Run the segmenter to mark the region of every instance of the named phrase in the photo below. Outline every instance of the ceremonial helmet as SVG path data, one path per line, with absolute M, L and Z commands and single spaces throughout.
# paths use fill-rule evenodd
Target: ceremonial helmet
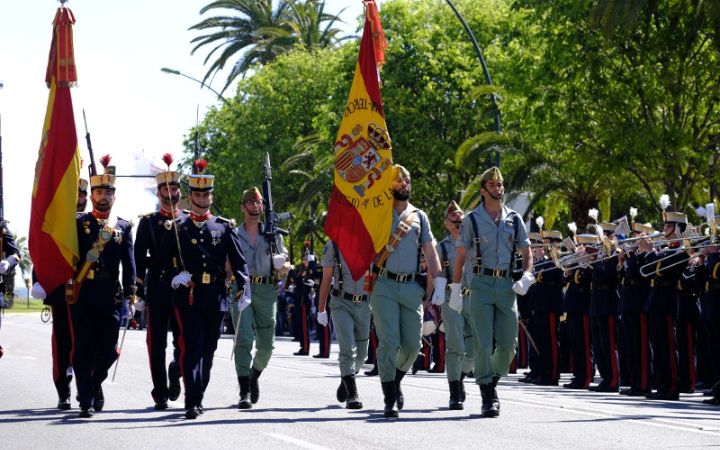
M 173 156 L 169 153 L 165 153 L 162 158 L 167 166 L 167 170 L 158 173 L 155 177 L 158 188 L 165 185 L 175 185 L 179 186 L 180 184 L 181 173 L 176 171 L 171 171 L 170 166 L 173 161 Z
M 100 175 L 96 174 L 90 177 L 90 186 L 91 190 L 104 188 L 107 189 L 115 190 L 115 182 L 116 178 L 115 171 L 115 166 L 110 166 L 111 156 L 109 155 L 105 155 L 99 159 L 104 169 L 104 173 Z
M 212 175 L 204 174 L 204 172 L 207 167 L 207 161 L 202 159 L 196 161 L 194 164 L 194 170 L 192 175 L 188 175 L 188 183 L 190 191 L 203 192 L 213 192 L 214 176 Z
M 78 181 L 78 189 L 79 193 L 87 194 L 88 184 L 88 180 L 81 178 Z

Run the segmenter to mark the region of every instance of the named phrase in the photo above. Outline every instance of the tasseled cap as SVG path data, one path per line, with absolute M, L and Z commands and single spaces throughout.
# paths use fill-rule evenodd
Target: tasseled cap
M 88 184 L 88 180 L 80 178 L 78 181 L 78 191 L 82 193 L 87 194 Z
M 170 166 L 173 161 L 173 157 L 170 153 L 165 153 L 162 158 L 163 162 L 167 165 L 167 170 L 159 173 L 155 177 L 158 188 L 162 186 L 171 184 L 179 186 L 180 184 L 181 173 L 176 171 L 171 171 Z
M 250 201 L 256 200 L 262 200 L 263 198 L 258 188 L 257 187 L 253 187 L 244 191 L 242 199 L 243 203 Z
M 542 242 L 542 237 L 541 233 L 537 232 L 528 232 L 527 234 L 528 238 L 531 242 L 532 243 L 541 244 Z
M 448 205 L 445 212 L 445 216 L 453 212 L 459 211 L 462 212 L 462 210 L 456 201 L 452 200 Z
M 392 170 L 391 174 L 392 176 L 392 180 L 398 180 L 404 178 L 410 179 L 410 174 L 408 170 L 403 166 L 398 164 L 396 164 L 392 166 Z
M 188 176 L 188 182 L 190 191 L 204 192 L 209 191 L 213 191 L 214 175 L 207 175 L 203 173 L 207 166 L 207 162 L 201 159 L 196 161 L 194 164 L 194 173 Z
M 650 224 L 644 224 L 637 222 L 633 222 L 632 227 L 633 232 L 639 233 L 643 233 L 643 232 L 649 235 L 653 234 L 656 232 Z
M 578 234 L 576 237 L 577 243 L 580 244 L 584 245 L 591 244 L 597 244 L 601 243 L 599 237 L 595 234 Z
M 614 233 L 617 227 L 617 225 L 613 223 L 605 221 L 603 221 L 596 225 L 601 228 L 604 233 Z
M 111 159 L 110 155 L 105 155 L 100 158 L 100 162 L 104 169 L 104 173 L 100 175 L 94 175 L 90 177 L 90 184 L 91 190 L 101 188 L 115 190 L 115 166 L 109 166 Z
M 484 188 L 487 181 L 498 181 L 503 182 L 503 178 L 501 173 L 498 167 L 494 166 L 485 171 L 481 176 L 480 181 L 482 189 Z

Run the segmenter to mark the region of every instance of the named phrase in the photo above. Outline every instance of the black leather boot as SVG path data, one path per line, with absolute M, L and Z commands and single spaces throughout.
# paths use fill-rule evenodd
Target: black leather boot
M 463 410 L 464 406 L 460 396 L 460 388 L 463 382 L 459 381 L 450 381 L 449 384 L 450 393 L 449 406 L 449 410 Z
M 481 385 L 480 386 L 481 395 L 482 399 L 482 403 L 481 412 L 483 417 L 496 417 L 499 415 L 499 411 L 493 399 L 493 385 L 490 383 Z
M 103 391 L 101 386 L 97 386 L 93 393 L 93 400 L 92 404 L 95 411 L 102 411 L 102 410 L 104 406 L 104 396 Z
M 492 394 L 493 401 L 499 413 L 500 409 L 500 404 L 498 395 L 497 390 L 497 385 L 499 381 L 500 377 L 498 376 L 494 376 L 491 383 L 493 387 Z
M 383 382 L 381 383 L 384 396 L 384 417 L 389 418 L 395 418 L 399 417 L 399 412 L 396 406 L 397 397 L 397 393 L 396 388 L 397 386 L 395 381 L 390 381 L 388 382 Z
M 459 383 L 460 389 L 460 400 L 463 404 L 466 400 L 466 392 L 464 386 L 464 378 L 465 378 L 467 374 L 465 372 L 461 372 L 460 385 Z
M 239 376 L 238 379 L 240 390 L 238 406 L 239 409 L 248 409 L 252 408 L 251 396 L 250 389 L 250 376 Z
M 348 391 L 345 384 L 345 377 L 341 377 L 341 381 L 340 384 L 337 389 L 336 393 L 336 397 L 338 402 L 343 403 L 347 400 L 348 396 Z
M 404 406 L 404 396 L 401 389 L 401 382 L 406 373 L 396 368 L 395 384 L 396 382 L 396 390 L 397 404 L 398 410 L 402 410 Z
M 363 406 L 362 402 L 359 400 L 356 383 L 354 375 L 348 375 L 342 377 L 342 382 L 345 387 L 346 391 L 346 409 L 361 409 Z
M 259 390 L 258 379 L 263 371 L 258 370 L 253 367 L 251 370 L 250 381 L 250 397 L 252 404 L 256 404 L 258 402 L 260 393 Z

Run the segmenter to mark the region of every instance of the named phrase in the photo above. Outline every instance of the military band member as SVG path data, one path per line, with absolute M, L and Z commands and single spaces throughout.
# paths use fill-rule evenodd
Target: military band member
M 678 281 L 678 316 L 676 326 L 679 359 L 678 372 L 679 393 L 694 394 L 697 380 L 697 364 L 698 356 L 696 352 L 697 331 L 700 318 L 699 300 L 704 287 L 704 281 L 696 275 L 694 267 L 682 264 L 686 269 Z
M 252 287 L 252 301 L 250 307 L 239 314 L 237 302 L 231 308 L 233 322 L 237 324 L 238 314 L 240 319 L 235 346 L 235 367 L 240 389 L 239 409 L 250 409 L 259 400 L 259 388 L 258 379 L 270 360 L 274 346 L 277 307 L 276 274 L 280 271 L 286 273 L 290 268 L 282 236 L 278 233 L 269 237 L 264 234 L 264 224 L 259 220 L 264 210 L 262 194 L 254 187 L 244 191 L 242 199 L 243 223 L 236 228 L 242 252 L 247 263 Z M 255 340 L 255 355 L 250 354 Z
M 52 330 L 51 341 L 53 368 L 53 380 L 58 396 L 57 409 L 66 410 L 71 409 L 71 389 L 72 375 L 71 354 L 73 346 L 72 327 L 70 319 L 70 305 L 66 302 L 64 285 L 57 288 L 48 295 L 38 282 L 34 282 L 31 292 L 32 297 L 43 300 L 43 304 L 50 306 L 52 313 Z M 79 179 L 78 188 L 78 198 L 76 206 L 76 215 L 80 216 L 84 212 L 87 202 L 87 193 L 88 181 L 84 179 Z M 33 280 L 35 280 L 35 273 L 33 272 Z
M 533 383 L 539 379 L 540 375 L 540 367 L 539 354 L 537 348 L 538 344 L 534 337 L 538 332 L 533 309 L 533 302 L 534 292 L 538 285 L 534 284 L 528 289 L 525 295 L 517 295 L 516 300 L 518 307 L 519 324 L 523 324 L 523 327 L 519 327 L 518 334 L 517 354 L 512 363 L 511 368 L 519 358 L 518 357 L 524 349 L 526 362 L 529 369 L 524 376 L 517 381 L 524 383 Z M 539 249 L 543 246 L 542 236 L 540 232 L 528 232 L 527 234 L 531 245 L 534 262 L 538 259 L 542 253 Z M 549 262 L 546 260 L 541 262 L 542 266 L 534 265 L 534 270 L 541 270 L 550 266 L 544 265 Z M 522 266 L 518 268 L 522 271 Z M 517 272 L 517 266 L 514 271 Z M 523 338 L 526 342 L 522 342 Z
M 309 355 L 310 340 L 309 323 L 310 313 L 312 302 L 310 298 L 315 282 L 315 277 L 317 269 L 314 255 L 310 251 L 308 246 L 302 255 L 301 266 L 295 270 L 290 272 L 288 279 L 292 281 L 295 286 L 294 295 L 293 320 L 295 331 L 295 338 L 300 342 L 300 349 L 293 354 L 297 356 L 305 356 Z M 309 241 L 305 244 L 309 245 Z
M 174 293 L 174 312 L 179 324 L 180 364 L 185 390 L 185 417 L 192 420 L 204 412 L 202 402 L 205 390 L 209 384 L 213 358 L 221 331 L 220 327 L 223 316 L 227 312 L 229 299 L 226 290 L 226 260 L 230 263 L 233 275 L 238 285 L 238 308 L 241 312 L 250 304 L 250 285 L 247 268 L 238 237 L 229 220 L 212 215 L 210 210 L 213 200 L 213 176 L 202 173 L 207 163 L 202 160 L 195 163 L 198 173 L 189 176 L 189 199 L 191 206 L 189 215 L 179 221 L 180 249 L 179 258 L 182 271 L 172 279 L 171 283 Z
M 169 282 L 181 271 L 177 253 L 178 244 L 173 222 L 186 216 L 177 206 L 181 198 L 180 181 L 181 173 L 169 170 L 173 158 L 167 153 L 163 158 L 169 169 L 156 175 L 157 195 L 160 206 L 158 211 L 142 216 L 138 225 L 134 251 L 137 275 L 138 294 L 146 300 L 147 323 L 146 342 L 153 388 L 151 394 L 157 410 L 168 409 L 168 400 L 173 401 L 177 400 L 181 391 L 180 379 L 178 335 L 178 329 L 172 303 L 173 291 Z M 166 354 L 168 331 L 172 331 L 173 359 L 166 367 Z
M 341 382 L 336 393 L 337 401 L 346 403 L 347 409 L 361 409 L 363 405 L 359 398 L 355 378 L 367 356 L 371 313 L 367 293 L 364 288 L 364 279 L 355 281 L 336 243 L 330 240 L 324 245 L 322 260 L 323 274 L 319 292 L 318 323 L 325 328 L 328 324 L 327 300 L 330 295 L 333 310 L 332 319 L 339 348 L 339 363 Z
M 617 392 L 619 388 L 619 362 L 617 350 L 617 315 L 619 299 L 618 288 L 620 278 L 619 273 L 618 253 L 609 255 L 605 254 L 601 261 L 593 263 L 594 269 L 592 275 L 590 309 L 591 338 L 594 361 L 597 365 L 601 378 L 601 382 L 589 390 L 600 392 Z M 602 222 L 596 226 L 601 228 L 605 237 L 609 238 L 613 235 L 616 225 L 606 222 Z
M 533 263 L 530 245 L 524 223 L 518 213 L 503 205 L 504 186 L 502 176 L 497 166 L 484 171 L 480 179 L 483 202 L 464 218 L 462 223 L 460 239 L 456 241 L 456 259 L 449 307 L 459 312 L 462 310 L 461 281 L 464 274 L 470 281 L 470 309 L 475 339 L 475 356 L 474 375 L 482 395 L 482 415 L 486 417 L 497 417 L 501 410 L 496 388 L 499 379 L 507 374 L 515 353 L 516 339 L 518 335 L 517 307 L 515 294 L 525 294 L 535 279 L 532 275 Z M 511 276 L 516 247 L 521 250 L 523 265 L 523 275 L 514 285 Z
M 541 272 L 535 275 L 537 282 L 530 288 L 531 306 L 533 313 L 533 324 L 532 329 L 533 337 L 538 347 L 536 379 L 532 380 L 532 384 L 554 386 L 558 384 L 560 374 L 558 333 L 559 327 L 559 316 L 562 308 L 563 294 L 563 273 L 561 269 L 553 266 L 550 258 L 546 253 L 546 247 L 550 245 L 557 245 L 563 240 L 560 231 L 550 230 L 541 230 L 542 246 L 533 248 L 533 260 L 535 265 L 542 263 Z
M 449 410 L 463 410 L 466 396 L 463 381 L 467 374 L 473 370 L 473 340 L 471 320 L 469 305 L 469 290 L 467 286 L 467 280 L 463 279 L 463 296 L 463 308 L 459 313 L 448 306 L 449 292 L 446 290 L 441 297 L 436 297 L 434 304 L 440 305 L 442 320 L 444 324 L 446 343 L 446 353 L 445 364 L 450 393 L 449 404 Z M 449 233 L 436 247 L 444 275 L 448 280 L 452 280 L 452 272 L 455 267 L 455 242 L 460 236 L 460 226 L 465 214 L 456 202 L 452 200 L 445 211 L 444 227 Z
M 105 174 L 92 176 L 90 180 L 92 211 L 77 218 L 78 240 L 80 257 L 68 296 L 71 306 L 71 313 L 74 338 L 72 365 L 75 373 L 81 418 L 88 418 L 93 415 L 91 408 L 100 412 L 104 407 L 104 395 L 101 384 L 107 377 L 109 369 L 118 357 L 117 346 L 122 301 L 135 295 L 135 266 L 133 254 L 133 239 L 130 222 L 110 214 L 115 200 L 115 168 L 109 165 L 109 155 L 100 159 L 105 169 Z M 122 266 L 122 283 L 119 275 Z M 77 296 L 76 302 L 73 293 Z
M 652 242 L 648 239 L 638 241 L 639 252 L 645 253 L 646 264 L 655 263 L 657 269 L 650 274 L 651 289 L 644 308 L 650 323 L 650 337 L 652 348 L 652 368 L 657 381 L 657 392 L 647 394 L 646 398 L 664 400 L 679 400 L 678 371 L 678 358 L 676 334 L 676 324 L 678 309 L 677 287 L 679 279 L 685 269 L 685 265 L 676 263 L 687 258 L 686 252 L 680 248 L 681 243 L 678 239 L 687 227 L 687 219 L 685 214 L 677 212 L 663 212 L 664 223 L 663 232 L 665 239 L 672 240 L 666 248 L 655 252 Z
M 631 396 L 644 396 L 649 392 L 651 384 L 650 375 L 650 355 L 647 318 L 646 314 L 643 310 L 644 304 L 648 296 L 650 288 L 650 281 L 640 275 L 640 267 L 645 264 L 644 254 L 638 254 L 636 245 L 625 249 L 620 256 L 622 283 L 620 290 L 620 304 L 619 309 L 630 378 L 630 388 L 621 390 L 619 394 Z M 646 236 L 654 233 L 651 227 L 637 223 L 633 223 L 633 230 L 637 235 L 632 237 Z
M 717 244 L 703 248 L 704 262 L 696 268 L 698 276 L 705 284 L 702 299 L 702 319 L 707 341 L 709 360 L 712 389 L 707 393 L 713 397 L 703 400 L 703 404 L 720 405 L 720 252 L 720 248 Z
M 2 251 L 2 258 L 0 261 L 0 275 L 8 275 L 18 263 L 20 259 L 19 250 L 15 242 L 15 239 L 7 227 L 7 222 L 0 223 L 0 238 L 2 242 L 0 250 Z M 4 295 L 5 287 L 4 276 L 0 282 L 0 327 L 1 325 L 2 308 L 4 308 Z M 0 344 L 0 358 L 4 354 L 4 350 Z
M 589 314 L 591 297 L 591 287 L 593 268 L 592 260 L 597 252 L 600 241 L 596 234 L 578 234 L 575 239 L 578 246 L 578 253 L 572 257 L 575 261 L 565 273 L 565 281 L 566 289 L 563 308 L 567 315 L 569 337 L 573 364 L 572 371 L 573 376 L 571 382 L 562 386 L 568 389 L 587 389 L 594 378 L 594 364 L 591 352 L 591 334 Z
M 384 396 L 384 415 L 389 418 L 397 417 L 404 404 L 404 396 L 401 389 L 401 381 L 414 362 L 421 345 L 423 310 L 422 301 L 426 294 L 425 279 L 420 273 L 420 258 L 423 253 L 428 264 L 428 273 L 434 276 L 436 295 L 444 295 L 446 280 L 441 271 L 429 222 L 426 213 L 409 203 L 411 188 L 410 173 L 402 166 L 395 164 L 392 168 L 393 221 L 391 242 L 386 245 L 394 248 L 384 263 L 373 265 L 373 272 L 377 276 L 370 300 L 379 342 L 377 353 L 378 368 Z

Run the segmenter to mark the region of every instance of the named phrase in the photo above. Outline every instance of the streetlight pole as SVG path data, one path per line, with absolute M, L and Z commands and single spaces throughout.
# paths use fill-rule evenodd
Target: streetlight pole
M 462 24 L 472 43 L 476 52 L 483 71 L 483 72 L 487 85 L 493 85 L 485 60 L 480 47 L 471 29 L 451 0 L 445 0 L 454 12 L 458 19 Z M 497 96 L 492 92 L 490 96 L 493 107 L 494 121 L 494 131 L 499 134 L 501 130 L 500 110 L 497 104 Z M 500 167 L 500 153 L 496 149 L 495 160 L 496 166 Z
M 183 73 L 178 70 L 172 69 L 165 67 L 161 68 L 162 72 L 170 74 L 177 75 L 184 77 L 198 83 L 203 87 L 207 88 L 212 92 L 217 95 L 218 99 L 222 100 L 227 106 L 231 106 L 230 105 L 229 101 L 218 92 L 209 85 L 200 80 L 190 76 Z

